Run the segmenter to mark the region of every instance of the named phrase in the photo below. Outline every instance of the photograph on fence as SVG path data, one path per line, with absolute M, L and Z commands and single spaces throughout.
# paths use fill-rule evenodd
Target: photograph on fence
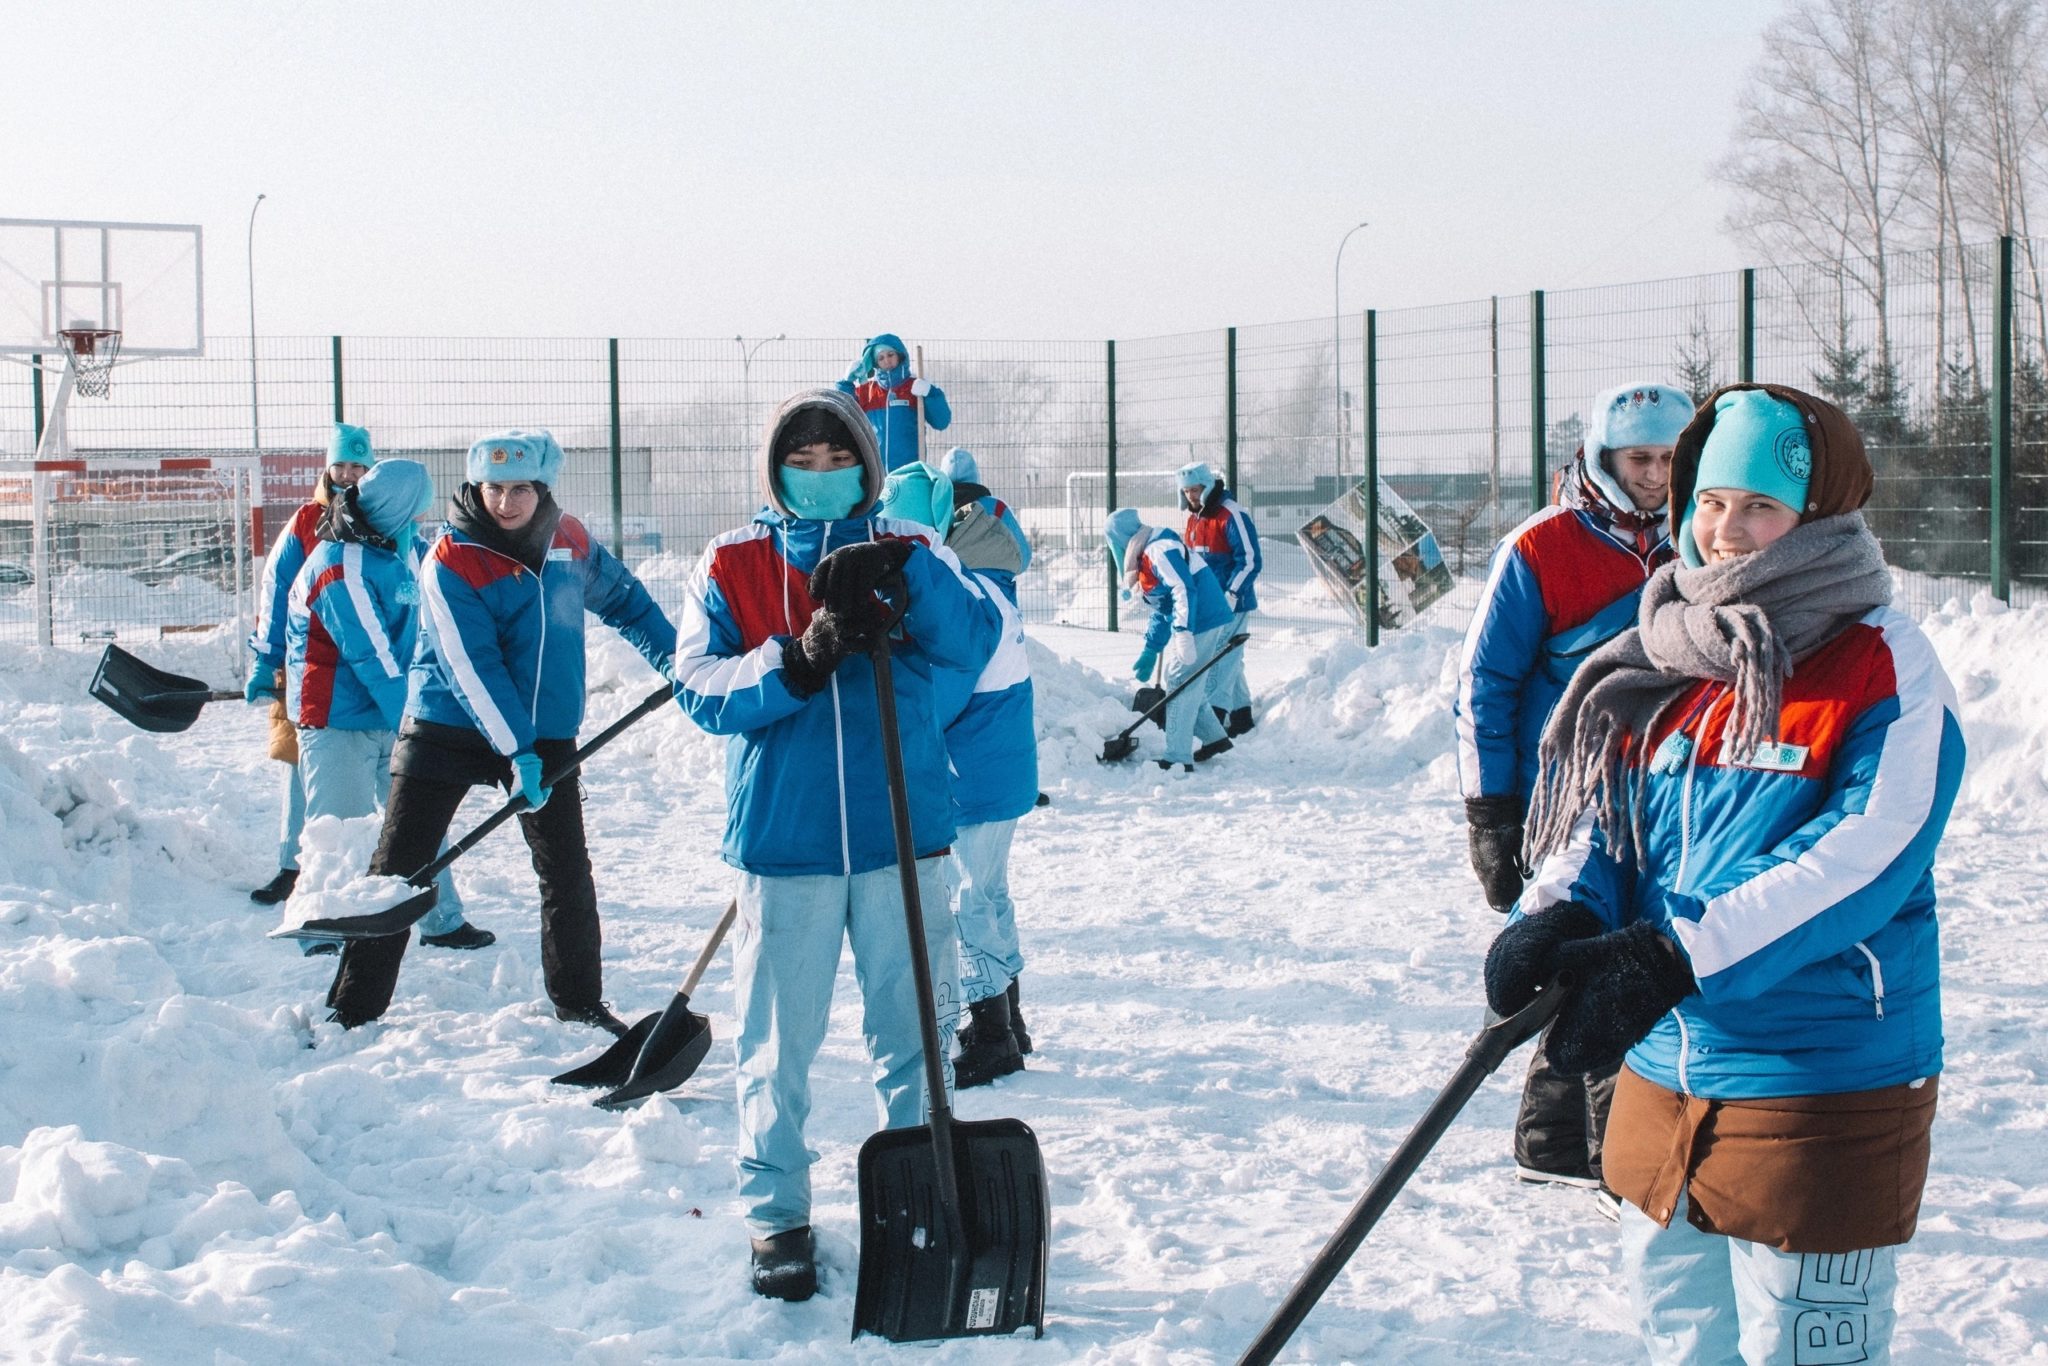
M 1376 609 L 1379 626 L 1392 629 L 1405 625 L 1452 590 L 1453 578 L 1431 529 L 1384 481 L 1378 482 L 1378 548 L 1381 560 Z M 1315 572 L 1361 627 L 1367 623 L 1369 585 L 1363 540 L 1368 521 L 1363 480 L 1295 532 Z

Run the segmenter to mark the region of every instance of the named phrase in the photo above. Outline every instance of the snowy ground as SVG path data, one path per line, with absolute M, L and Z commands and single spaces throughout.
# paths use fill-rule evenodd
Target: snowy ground
M 1102 733 L 1117 727 L 1134 636 L 1038 629 L 1044 786 L 1054 800 L 1021 827 L 1014 873 L 1026 946 L 1025 1003 L 1039 1050 L 1023 1075 L 961 1098 L 966 1118 L 1019 1115 L 1038 1131 L 1051 1177 L 1054 1224 L 1047 1336 L 910 1349 L 848 1339 L 855 1261 L 854 1152 L 875 1124 L 849 974 L 817 1074 L 813 1134 L 825 1288 L 811 1303 L 785 1307 L 750 1295 L 734 1189 L 728 969 L 722 956 L 695 997 L 721 1039 L 697 1077 L 669 1101 L 614 1117 L 545 1080 L 607 1040 L 556 1022 L 541 1000 L 531 872 L 510 830 L 456 866 L 473 919 L 501 936 L 481 954 L 413 950 L 387 1021 L 347 1035 L 318 1020 L 329 964 L 262 937 L 276 918 L 245 898 L 272 870 L 275 775 L 254 710 L 221 703 L 184 736 L 147 736 L 84 698 L 87 656 L 8 649 L 0 675 L 0 1359 L 43 1362 L 554 1362 L 918 1360 L 1190 1363 L 1233 1360 L 1458 1062 L 1479 1020 L 1478 964 L 1497 920 L 1476 898 L 1450 771 L 1448 707 L 1454 631 L 1425 622 L 1369 653 L 1349 633 L 1274 631 L 1255 637 L 1250 659 L 1264 723 L 1239 749 L 1186 780 L 1093 762 Z M 2048 1360 L 2048 943 L 2041 848 L 2048 829 L 2048 613 L 1951 609 L 1928 623 L 1964 698 L 1972 771 L 1942 859 L 1949 1056 L 1921 1233 L 1901 1261 L 1901 1361 Z M 1506 1159 L 1520 1054 L 1474 1100 L 1294 1341 L 1296 1359 L 1444 1362 L 1640 1359 L 1616 1275 L 1615 1230 L 1581 1194 L 1517 1188 Z M 665 711 L 621 739 L 588 778 L 610 996 L 630 1018 L 665 1003 L 728 896 L 734 875 L 714 855 L 722 818 L 718 745 Z M 655 683 L 615 638 L 594 649 L 591 733 Z M 223 640 L 137 645 L 161 665 L 228 683 L 235 665 Z

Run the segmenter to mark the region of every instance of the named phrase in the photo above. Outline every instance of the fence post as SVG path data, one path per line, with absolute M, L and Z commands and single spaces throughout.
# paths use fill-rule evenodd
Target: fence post
M 1367 644 L 1370 649 L 1379 643 L 1380 556 L 1378 532 L 1379 516 L 1377 428 L 1377 345 L 1376 308 L 1365 311 L 1363 412 L 1365 517 L 1367 531 L 1365 541 L 1368 582 L 1367 613 Z
M 1226 329 L 1226 376 L 1225 441 L 1226 483 L 1234 496 L 1239 490 L 1238 461 L 1239 454 L 1237 362 L 1237 328 L 1233 326 Z
M 1530 293 L 1530 402 L 1532 487 L 1530 493 L 1532 512 L 1540 511 L 1547 505 L 1547 425 L 1545 413 L 1545 354 L 1544 291 L 1537 289 Z
M 2013 483 L 2012 453 L 2014 314 L 2014 237 L 2002 234 L 1998 243 L 1998 275 L 1996 291 L 1990 462 L 1990 572 L 1992 596 L 2009 603 L 2012 552 L 2011 523 Z
M 338 423 L 345 420 L 344 395 L 343 344 L 341 335 L 334 335 L 331 339 L 331 362 L 333 409 L 333 419 Z
M 1738 381 L 1746 383 L 1755 382 L 1755 269 L 1743 268 L 1739 274 L 1737 337 L 1738 357 Z
M 608 340 L 608 377 L 610 424 L 610 487 L 613 554 L 623 562 L 625 557 L 623 541 L 622 453 L 622 433 L 619 356 L 619 343 L 616 337 Z
M 31 371 L 31 392 L 33 411 L 33 439 L 32 452 L 40 452 L 44 427 L 44 408 L 42 354 L 32 353 L 30 357 Z
M 1116 343 L 1112 338 L 1106 345 L 1106 511 L 1113 511 L 1117 506 Z M 1108 572 L 1107 611 L 1108 631 L 1119 631 L 1118 610 L 1118 575 L 1114 556 L 1105 548 Z

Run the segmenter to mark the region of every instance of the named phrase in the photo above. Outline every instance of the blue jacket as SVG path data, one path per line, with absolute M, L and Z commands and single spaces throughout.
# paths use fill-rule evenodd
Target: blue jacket
M 1220 479 L 1207 491 L 1202 508 L 1187 515 L 1184 533 L 1185 544 L 1198 554 L 1220 584 L 1238 613 L 1257 610 L 1256 581 L 1263 564 L 1258 533 L 1250 514 L 1228 493 Z
M 938 714 L 953 775 L 952 788 L 957 825 L 966 826 L 1018 818 L 1032 809 L 1039 789 L 1033 689 L 1021 615 L 994 575 L 975 573 L 1000 616 L 1000 635 L 993 656 L 979 674 L 941 668 L 934 675 Z
M 287 633 L 287 712 L 298 726 L 344 730 L 397 731 L 404 707 L 416 639 L 417 613 L 413 576 L 404 571 L 394 550 L 355 541 L 319 540 L 291 588 Z
M 1175 631 L 1203 632 L 1229 623 L 1235 615 L 1214 575 L 1198 559 L 1191 564 L 1183 540 L 1171 530 L 1151 529 L 1133 571 L 1137 591 L 1152 613 L 1144 636 L 1145 646 L 1154 651 L 1162 651 Z
M 1590 821 L 1539 869 L 1521 910 L 1578 900 L 1615 927 L 1646 919 L 1674 938 L 1699 985 L 1627 1055 L 1635 1072 L 1671 1090 L 1708 1099 L 1788 1097 L 1876 1089 L 1935 1074 L 1942 1066 L 1938 939 L 1932 865 L 1962 775 L 1965 753 L 1953 689 L 1929 642 L 1909 618 L 1880 607 L 1799 664 L 1784 686 L 1779 743 L 1747 756 L 1730 754 L 1725 736 L 1732 700 L 1725 684 L 1702 681 L 1664 710 L 1645 747 L 1653 754 L 1680 728 L 1693 740 L 1686 761 L 1671 771 L 1637 768 L 1630 776 L 1644 788 L 1641 853 L 1619 862 Z
M 259 666 L 275 670 L 286 665 L 289 606 L 293 585 L 317 541 L 318 527 L 326 511 L 325 504 L 311 500 L 297 508 L 281 530 L 265 561 L 256 596 L 256 619 L 248 644 Z
M 1454 710 L 1460 790 L 1464 797 L 1516 795 L 1527 801 L 1535 785 L 1537 750 L 1547 718 L 1579 664 L 1602 644 L 1635 624 L 1641 593 L 1651 573 L 1673 557 L 1662 520 L 1633 532 L 1618 525 L 1610 508 L 1584 501 L 1581 506 L 1553 505 L 1530 517 L 1500 542 L 1464 641 Z
M 894 334 L 880 334 L 869 342 L 851 373 L 836 386 L 843 392 L 853 396 L 874 429 L 884 472 L 918 460 L 918 416 L 936 432 L 948 428 L 952 414 L 943 390 L 934 385 L 922 399 L 910 392 L 914 380 L 908 360 L 911 353 Z M 895 351 L 906 360 L 886 370 L 871 369 L 873 352 L 884 347 Z
M 496 752 L 508 756 L 532 749 L 535 739 L 575 739 L 582 722 L 585 698 L 584 613 L 590 611 L 618 630 L 656 669 L 666 669 L 676 649 L 676 629 L 630 571 L 591 537 L 576 518 L 562 516 L 540 573 L 446 524 L 426 555 L 419 576 L 422 619 L 418 648 L 411 668 L 405 716 L 480 731 Z
M 934 668 L 979 673 L 996 645 L 999 619 L 993 602 L 921 523 L 880 519 L 865 511 L 831 522 L 798 518 L 765 507 L 749 525 L 713 539 L 691 576 L 684 604 L 674 676 L 679 704 L 701 728 L 729 739 L 726 772 L 728 816 L 721 856 L 738 868 L 762 876 L 853 875 L 891 866 L 896 862 L 872 665 L 865 655 L 844 660 L 824 690 L 801 698 L 784 682 L 783 646 L 806 629 L 816 605 L 808 593 L 807 578 L 825 553 L 856 542 L 887 538 L 913 539 L 920 547 L 904 565 L 908 604 L 892 665 L 915 851 L 920 858 L 949 846 L 955 833 L 946 754 L 934 697 Z

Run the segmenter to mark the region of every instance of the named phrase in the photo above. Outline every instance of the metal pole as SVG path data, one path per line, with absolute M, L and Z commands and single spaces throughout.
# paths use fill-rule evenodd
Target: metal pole
M 1365 341 L 1364 406 L 1364 474 L 1366 538 L 1368 583 L 1367 647 L 1376 647 L 1379 642 L 1380 557 L 1379 552 L 1379 477 L 1377 439 L 1377 344 L 1376 309 L 1365 311 Z
M 30 355 L 31 373 L 31 393 L 33 413 L 33 423 L 34 449 L 40 450 L 44 430 L 45 418 L 44 408 L 43 357 L 39 352 Z
M 1341 265 L 1344 249 L 1353 234 L 1369 225 L 1362 220 L 1345 233 L 1337 250 L 1333 275 L 1333 353 L 1336 388 L 1334 398 L 1336 461 L 1333 497 L 1341 497 L 1345 454 L 1344 409 L 1343 399 L 1344 389 L 1341 362 Z
M 608 377 L 610 416 L 610 480 L 613 554 L 623 561 L 622 431 L 619 353 L 619 340 L 611 337 L 608 341 Z
M 1531 511 L 1540 511 L 1547 503 L 1547 436 L 1545 410 L 1544 292 L 1538 288 L 1530 293 L 1530 379 L 1531 469 L 1532 485 L 1530 493 Z
M 1238 466 L 1239 452 L 1237 362 L 1237 329 L 1233 326 L 1226 329 L 1226 377 L 1225 440 L 1226 481 L 1234 496 L 1239 489 Z
M 2014 237 L 2005 234 L 1999 238 L 1998 272 L 1995 313 L 1990 468 L 1990 571 L 1992 595 L 2010 603 L 2010 576 L 2012 553 L 2011 523 L 2013 487 L 2012 439 L 2013 399 L 2012 385 L 2014 338 Z
M 1116 343 L 1112 338 L 1106 345 L 1106 512 L 1115 510 L 1118 505 L 1117 494 Z M 1118 576 L 1114 558 L 1105 546 L 1107 570 L 1107 612 L 1108 630 L 1118 632 Z
M 334 335 L 331 339 L 331 362 L 333 413 L 334 421 L 338 423 L 345 420 L 343 358 L 343 344 L 341 335 Z
M 267 195 L 260 192 L 252 204 L 247 233 L 248 305 L 249 321 L 249 368 L 251 396 L 252 449 L 259 456 L 261 452 L 256 343 L 256 317 L 253 257 L 253 229 L 257 211 Z
M 742 429 L 743 437 L 748 423 L 747 410 L 750 406 L 750 361 L 760 348 L 768 344 L 786 339 L 786 334 L 776 334 L 776 336 L 758 339 L 749 347 L 743 335 L 736 335 L 734 339 L 742 351 Z
M 1755 382 L 1755 272 L 1753 268 L 1743 268 L 1740 273 L 1738 325 L 1738 378 L 1740 382 Z

